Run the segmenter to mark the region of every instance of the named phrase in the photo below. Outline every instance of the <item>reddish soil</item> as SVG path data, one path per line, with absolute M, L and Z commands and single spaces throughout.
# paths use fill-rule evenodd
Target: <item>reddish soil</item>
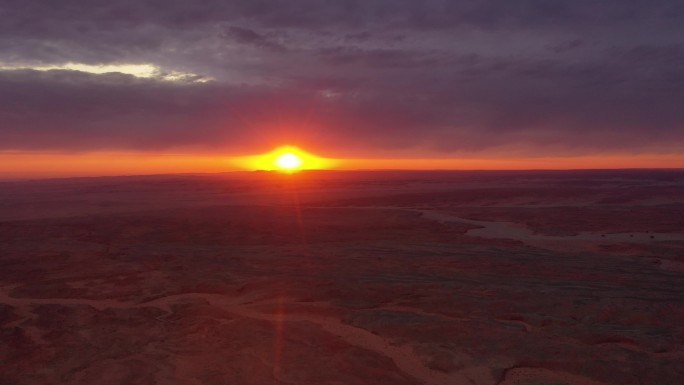
M 67 384 L 238 384 L 621 385 L 678 385 L 684 377 L 684 241 L 676 241 L 684 232 L 684 171 L 598 171 L 594 172 L 316 172 L 287 175 L 264 173 L 75 179 L 0 183 L 0 385 Z

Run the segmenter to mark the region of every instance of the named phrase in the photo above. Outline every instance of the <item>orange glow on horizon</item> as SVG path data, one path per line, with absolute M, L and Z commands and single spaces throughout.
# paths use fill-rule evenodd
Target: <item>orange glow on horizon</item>
M 254 156 L 250 156 L 237 159 L 236 164 L 243 169 L 252 170 L 266 170 L 270 171 L 275 170 L 287 172 L 291 173 L 299 170 L 324 169 L 334 168 L 338 163 L 338 161 L 317 156 L 293 146 L 283 146 L 265 154 Z
M 331 159 L 318 157 L 293 147 L 283 147 L 266 154 L 257 156 L 235 157 L 212 155 L 135 153 L 98 152 L 86 153 L 51 153 L 26 151 L 0 152 L 0 179 L 14 179 L 95 176 L 197 173 L 214 173 L 253 170 L 275 170 L 279 169 L 274 162 L 277 157 L 289 151 L 301 158 L 302 162 L 301 169 L 337 169 L 342 170 L 371 169 L 442 170 L 460 170 L 575 169 L 661 168 L 684 168 L 684 154 L 619 154 L 566 157 L 457 158 L 409 159 Z

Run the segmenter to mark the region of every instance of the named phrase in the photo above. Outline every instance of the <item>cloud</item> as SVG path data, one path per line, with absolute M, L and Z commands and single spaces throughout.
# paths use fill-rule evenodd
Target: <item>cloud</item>
M 284 141 L 313 146 L 344 156 L 346 152 L 358 155 L 392 152 L 447 154 L 515 151 L 568 154 L 608 151 L 677 151 L 684 143 L 684 28 L 679 21 L 684 15 L 684 4 L 673 0 L 624 0 L 553 2 L 542 0 L 515 0 L 463 1 L 429 0 L 247 1 L 93 1 L 0 0 L 0 150 L 23 149 L 251 152 Z
M 7 65 L 0 62 L 0 71 L 19 71 L 23 70 L 42 71 L 73 71 L 92 74 L 122 74 L 129 75 L 140 78 L 153 78 L 164 81 L 175 81 L 206 82 L 213 79 L 200 76 L 196 74 L 170 70 L 171 71 L 164 70 L 155 65 L 149 64 L 125 64 L 93 65 L 78 63 L 44 64 L 35 66 L 29 65 Z
M 265 36 L 251 29 L 242 27 L 230 26 L 225 30 L 225 36 L 230 37 L 237 42 L 242 44 L 255 46 L 260 48 L 264 48 L 279 51 L 284 51 L 286 48 L 282 45 L 272 41 Z

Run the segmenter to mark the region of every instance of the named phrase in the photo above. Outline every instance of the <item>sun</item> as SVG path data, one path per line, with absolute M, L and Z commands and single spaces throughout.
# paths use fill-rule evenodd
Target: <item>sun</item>
M 303 159 L 298 155 L 292 152 L 285 152 L 275 157 L 274 161 L 274 165 L 280 169 L 286 171 L 291 172 L 300 169 L 304 163 Z
M 266 170 L 279 171 L 284 173 L 291 174 L 303 170 L 315 170 L 328 169 L 336 166 L 338 161 L 334 159 L 320 157 L 294 146 L 286 145 L 264 154 L 235 158 L 234 162 L 238 166 L 245 169 L 256 170 Z

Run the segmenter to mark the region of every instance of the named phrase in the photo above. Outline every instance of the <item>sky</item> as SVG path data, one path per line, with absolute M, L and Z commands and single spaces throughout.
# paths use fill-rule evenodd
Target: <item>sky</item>
M 49 172 L 63 162 L 76 175 L 80 167 L 88 173 L 134 171 L 136 159 L 177 159 L 159 170 L 221 170 L 228 165 L 219 159 L 263 153 L 283 145 L 295 145 L 322 156 L 345 159 L 380 159 L 377 164 L 358 162 L 353 167 L 387 167 L 414 159 L 430 160 L 421 167 L 434 168 L 463 167 L 504 168 L 621 167 L 684 167 L 684 2 L 675 0 L 200 0 L 0 0 L 0 175 Z M 119 153 L 131 160 L 115 170 L 104 170 Z

